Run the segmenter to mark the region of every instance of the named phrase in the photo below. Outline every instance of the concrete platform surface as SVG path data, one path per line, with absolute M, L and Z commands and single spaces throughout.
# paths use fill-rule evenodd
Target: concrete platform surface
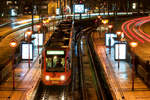
M 150 90 L 144 82 L 139 77 L 135 75 L 134 90 L 133 92 L 132 90 L 132 68 L 130 64 L 125 61 L 120 61 L 120 65 L 118 68 L 118 61 L 115 61 L 114 58 L 114 48 L 111 49 L 111 54 L 109 54 L 109 50 L 105 47 L 104 42 L 104 35 L 100 38 L 98 32 L 94 32 L 93 35 L 94 47 L 99 57 L 100 62 L 101 61 L 105 71 L 107 79 L 108 82 L 112 92 L 114 94 L 114 98 L 116 98 L 116 100 L 150 100 Z

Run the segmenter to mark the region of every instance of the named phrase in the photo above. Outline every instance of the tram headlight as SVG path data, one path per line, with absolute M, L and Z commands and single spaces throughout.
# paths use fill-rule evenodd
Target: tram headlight
M 63 74 L 61 77 L 60 75 L 60 80 L 63 80 L 61 81 L 65 80 L 65 76 Z
M 48 80 L 46 81 L 50 80 L 50 76 L 48 75 L 46 75 L 45 78 L 45 80 Z

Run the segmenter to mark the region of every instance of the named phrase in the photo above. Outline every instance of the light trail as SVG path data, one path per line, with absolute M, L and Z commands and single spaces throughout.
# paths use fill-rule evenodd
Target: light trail
M 150 19 L 144 19 L 144 22 L 143 20 L 137 21 L 134 25 L 132 30 L 138 35 L 147 41 L 150 42 L 150 38 L 149 40 L 150 36 L 150 35 L 149 35 L 145 33 L 140 31 L 139 29 L 139 25 L 143 25 L 143 23 L 145 23 L 149 21 L 150 21 Z M 141 33 L 142 33 L 142 34 L 141 35 Z
M 143 17 L 130 20 L 123 23 L 121 27 L 122 30 L 125 34 L 130 40 L 134 40 L 132 39 L 134 38 L 140 42 L 144 43 L 144 41 L 150 42 L 150 35 L 145 33 L 145 32 L 142 31 L 141 26 L 145 23 L 149 22 L 150 21 L 150 17 L 149 16 L 147 17 Z

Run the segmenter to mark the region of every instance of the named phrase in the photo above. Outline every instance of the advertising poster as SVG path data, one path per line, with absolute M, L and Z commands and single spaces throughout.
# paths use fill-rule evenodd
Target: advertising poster
M 27 44 L 29 43 L 22 43 L 21 45 L 21 49 L 22 53 L 21 51 L 22 55 L 22 60 L 25 60 L 29 59 L 29 53 L 30 55 L 30 59 L 33 59 L 33 44 L 31 43 Z M 30 48 L 30 53 L 29 51 Z
M 60 15 L 60 9 L 58 8 L 56 8 L 56 15 Z
M 117 36 L 116 34 L 112 33 L 106 33 L 105 36 L 105 45 L 108 46 L 109 46 L 109 42 L 112 42 L 110 43 L 112 48 L 113 45 L 114 47 L 115 42 L 114 38 L 118 37 Z M 111 39 L 111 40 L 110 41 L 110 39 Z
M 84 13 L 85 11 L 84 4 L 75 4 L 74 3 L 73 8 L 74 13 Z
M 126 60 L 126 56 L 127 48 L 126 43 L 115 43 L 115 54 L 114 52 L 115 56 L 114 55 L 115 59 L 116 60 Z
M 39 45 L 40 46 L 44 45 L 43 44 L 43 34 L 42 33 L 38 34 L 39 33 L 33 35 L 33 38 L 35 38 L 34 41 L 34 45 L 37 46 Z

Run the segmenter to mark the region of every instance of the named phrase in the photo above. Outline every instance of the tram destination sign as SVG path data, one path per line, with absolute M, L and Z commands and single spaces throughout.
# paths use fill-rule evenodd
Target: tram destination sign
M 49 55 L 64 55 L 66 53 L 62 50 L 47 50 L 46 54 Z

